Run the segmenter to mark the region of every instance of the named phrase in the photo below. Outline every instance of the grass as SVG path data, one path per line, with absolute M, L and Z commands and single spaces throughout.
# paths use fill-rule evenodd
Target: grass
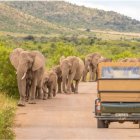
M 94 35 L 95 36 L 98 38 L 100 38 L 104 40 L 122 40 L 126 39 L 130 40 L 135 39 L 140 39 L 140 33 L 123 32 L 107 31 L 96 30 L 92 30 L 89 32 L 85 32 L 85 29 L 78 29 L 76 33 L 71 33 L 65 35 L 65 37 L 70 37 L 76 35 L 77 35 L 78 38 L 87 38 Z M 5 36 L 20 37 L 25 37 L 29 35 L 28 33 L 16 33 L 12 32 L 0 31 L 0 37 Z M 50 34 L 41 34 L 37 33 L 39 34 L 30 34 L 33 35 L 35 37 L 46 37 L 50 38 L 57 37 L 61 37 L 61 34 L 52 33 Z M 77 33 L 78 31 L 79 33 L 78 35 Z
M 14 139 L 15 135 L 13 129 L 12 130 L 14 119 L 16 107 L 16 100 L 11 97 L 7 96 L 6 94 L 0 93 L 0 139 L 10 139 L 10 140 Z

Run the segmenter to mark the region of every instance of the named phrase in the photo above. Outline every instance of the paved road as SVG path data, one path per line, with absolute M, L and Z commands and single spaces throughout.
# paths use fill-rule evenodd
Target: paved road
M 42 100 L 37 101 L 37 104 L 33 105 L 27 104 L 27 106 L 22 108 L 18 108 L 17 112 L 16 121 L 15 131 L 17 140 L 96 140 L 140 140 L 140 130 L 137 124 L 127 123 L 120 124 L 118 123 L 112 123 L 108 129 L 97 129 L 96 122 L 96 118 L 95 120 L 93 112 L 94 106 L 94 101 L 96 97 L 96 83 L 86 82 L 88 83 L 80 83 L 79 92 L 81 93 L 77 94 L 66 95 L 64 94 L 58 94 L 56 98 L 44 101 Z

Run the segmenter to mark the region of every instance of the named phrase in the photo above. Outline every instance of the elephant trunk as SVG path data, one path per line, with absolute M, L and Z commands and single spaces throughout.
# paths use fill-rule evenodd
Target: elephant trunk
M 22 79 L 21 77 L 25 76 L 23 74 L 21 75 L 17 73 L 17 78 L 18 88 L 20 96 L 20 100 L 19 105 L 25 105 L 25 101 L 26 91 L 26 78 L 24 78 Z M 22 76 L 22 75 L 23 75 L 24 76 Z
M 26 81 L 27 69 L 19 66 L 17 70 L 17 78 L 18 88 L 20 96 L 20 104 L 22 104 L 23 105 L 25 101 L 26 91 Z

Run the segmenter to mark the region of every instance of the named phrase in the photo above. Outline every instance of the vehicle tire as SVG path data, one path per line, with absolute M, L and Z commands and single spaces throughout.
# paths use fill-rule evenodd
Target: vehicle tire
M 98 118 L 97 123 L 97 127 L 100 128 L 108 128 L 108 124 L 106 124 L 104 120 L 99 120 Z
M 105 124 L 103 120 L 99 120 L 98 118 L 97 123 L 97 127 L 100 128 L 105 128 Z
M 107 123 L 105 123 L 105 128 L 109 128 L 109 124 Z

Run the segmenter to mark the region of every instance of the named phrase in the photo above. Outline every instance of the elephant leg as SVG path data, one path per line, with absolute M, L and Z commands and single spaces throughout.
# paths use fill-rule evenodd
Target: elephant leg
M 89 71 L 89 80 L 90 82 L 93 81 L 93 70 L 91 68 Z
M 46 86 L 42 86 L 43 99 L 44 100 L 48 99 L 47 98 L 47 87 Z
M 43 84 L 41 80 L 38 85 L 38 99 L 43 99 L 43 91 L 42 86 Z
M 61 93 L 61 86 L 62 80 L 58 78 L 58 82 L 57 80 L 58 86 L 58 93 Z
M 26 101 L 30 100 L 29 99 L 30 90 L 30 86 L 28 85 L 27 84 L 26 91 Z
M 63 77 L 62 82 L 62 88 L 64 93 L 67 93 L 66 88 L 66 77 Z
M 53 97 L 57 96 L 56 95 L 56 88 L 54 88 L 53 91 Z
M 73 81 L 74 77 L 76 73 L 76 71 L 73 72 L 73 73 L 69 75 L 68 79 L 67 90 L 68 93 L 71 93 L 71 85 Z
M 20 99 L 18 103 L 18 106 L 25 106 L 25 97 L 24 96 L 20 96 Z
M 84 82 L 86 82 L 86 79 L 88 71 L 86 69 L 83 73 L 82 80 Z
M 43 99 L 43 92 L 41 87 L 38 87 L 38 99 Z
M 96 76 L 95 80 L 97 81 L 98 77 L 98 72 L 96 68 Z
M 37 80 L 35 78 L 32 82 L 31 88 L 31 92 L 29 100 L 29 104 L 36 104 L 35 99 L 36 88 L 37 84 Z
M 26 92 L 26 85 L 27 87 L 26 83 L 26 79 L 21 80 L 18 76 L 17 78 L 18 84 L 18 88 L 20 96 L 20 99 L 18 103 L 18 106 L 25 106 L 25 102 Z
M 75 93 L 78 93 L 78 90 L 79 80 L 76 80 L 75 85 Z
M 95 67 L 93 70 L 93 74 L 92 81 L 96 81 L 96 78 L 97 74 L 96 76 L 97 69 Z
M 26 103 L 28 100 L 29 88 L 28 84 L 27 86 L 26 84 L 26 92 L 25 99 Z
M 47 92 L 44 92 L 43 99 L 44 100 L 48 99 L 47 98 Z
M 38 87 L 36 87 L 35 96 L 36 99 L 38 99 Z
M 73 82 L 72 81 L 71 88 L 72 92 L 75 92 L 75 90 Z
M 52 97 L 52 90 L 50 86 L 48 89 L 48 99 L 51 99 Z

